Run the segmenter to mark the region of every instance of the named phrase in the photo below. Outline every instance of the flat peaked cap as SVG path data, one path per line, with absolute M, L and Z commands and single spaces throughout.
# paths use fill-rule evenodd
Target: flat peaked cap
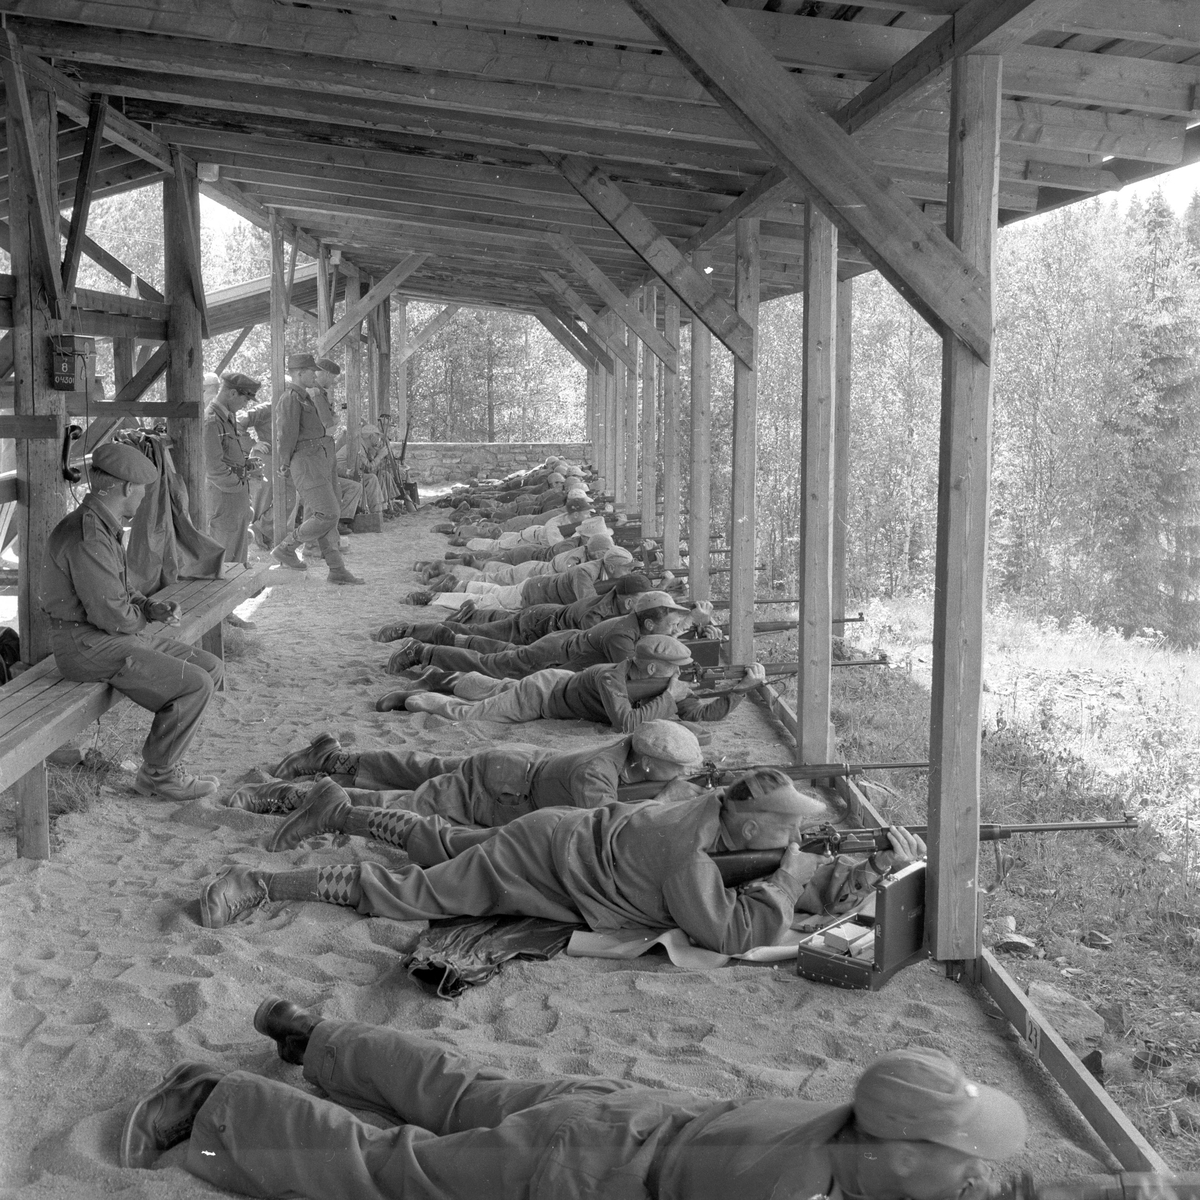
M 311 353 L 304 352 L 288 354 L 286 365 L 288 371 L 309 369 L 313 370 L 317 369 L 316 361 Z
M 683 643 L 674 638 L 664 634 L 652 634 L 640 637 L 635 647 L 635 658 L 638 663 L 660 662 L 681 667 L 691 662 L 692 658 L 689 650 Z
M 688 729 L 677 722 L 669 720 L 652 720 L 638 727 L 632 735 L 631 744 L 635 752 L 665 762 L 681 766 L 699 765 L 702 761 L 700 745 L 695 735 Z
M 566 501 L 565 506 L 568 511 L 591 511 L 593 506 L 590 500 L 585 496 L 571 496 Z
M 262 386 L 261 382 L 243 373 L 230 371 L 222 374 L 221 379 L 224 384 L 232 390 L 246 396 L 255 396 Z
M 332 375 L 340 375 L 341 371 L 340 367 L 334 360 L 327 358 L 322 358 L 316 361 L 316 368 Z
M 143 485 L 148 485 L 157 481 L 159 477 L 158 470 L 143 453 L 134 447 L 124 443 L 105 443 L 95 449 L 92 455 L 92 468 L 123 481 Z

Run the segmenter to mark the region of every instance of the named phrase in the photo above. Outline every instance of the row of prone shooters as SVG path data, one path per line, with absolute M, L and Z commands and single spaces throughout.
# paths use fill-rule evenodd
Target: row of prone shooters
M 433 1197 L 586 1196 L 691 1197 L 847 1194 L 879 1200 L 942 1200 L 983 1191 L 984 1162 L 1017 1154 L 1025 1137 L 1024 1116 L 1012 1099 L 965 1079 L 959 1067 L 935 1052 L 918 1049 L 887 1054 L 862 1074 L 851 1105 L 819 1106 L 784 1100 L 723 1102 L 611 1080 L 509 1080 L 400 1031 L 326 1019 L 268 998 L 253 1019 L 330 1099 L 239 1071 L 225 1073 L 205 1063 L 182 1063 L 132 1107 L 122 1131 L 119 1158 L 126 1167 L 149 1167 L 163 1150 L 187 1139 L 186 1168 L 219 1186 L 259 1196 Z M 896 828 L 863 863 L 822 853 L 803 835 L 840 817 L 829 799 L 772 768 L 753 770 L 716 791 L 681 777 L 700 764 L 699 742 L 679 722 L 644 719 L 613 745 L 569 755 L 497 749 L 457 760 L 391 752 L 346 752 L 327 734 L 274 767 L 274 789 L 236 793 L 228 801 L 258 811 L 288 813 L 269 841 L 276 852 L 326 830 L 360 834 L 407 850 L 409 862 L 394 869 L 358 863 L 278 873 L 235 867 L 203 889 L 203 923 L 221 927 L 271 900 L 310 900 L 352 905 L 363 913 L 425 918 L 467 913 L 525 913 L 606 927 L 682 925 L 704 946 L 733 949 L 772 941 L 790 926 L 797 910 L 826 911 L 851 903 L 871 880 L 922 853 L 920 838 Z M 217 781 L 186 774 L 180 763 L 222 673 L 221 661 L 152 627 L 179 621 L 178 606 L 149 599 L 128 587 L 120 530 L 137 509 L 151 472 L 132 446 L 98 449 L 85 502 L 50 537 L 42 605 L 53 621 L 55 658 L 68 678 L 104 680 L 155 713 L 137 789 L 177 801 L 211 794 Z M 737 890 L 726 886 L 716 853 L 781 848 L 767 873 Z M 661 803 L 611 804 L 621 786 L 664 783 Z M 379 1110 L 391 1123 L 384 1129 L 361 1121 L 342 1105 Z M 291 781 L 322 776 L 306 790 Z

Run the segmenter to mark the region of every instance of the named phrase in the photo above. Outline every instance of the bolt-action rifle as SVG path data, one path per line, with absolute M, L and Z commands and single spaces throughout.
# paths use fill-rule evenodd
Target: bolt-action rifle
M 1122 1172 L 1110 1175 L 1086 1175 L 1070 1180 L 1039 1182 L 1027 1171 L 991 1191 L 990 1200 L 1200 1200 L 1200 1172 L 1168 1174 Z
M 891 849 L 891 844 L 886 829 L 878 828 L 840 830 L 830 826 L 822 826 L 808 835 L 799 844 L 802 852 L 812 854 L 860 854 Z M 785 852 L 784 848 L 710 853 L 727 888 L 733 888 L 771 874 L 778 869 Z M 1053 832 L 1080 832 L 1110 829 L 1138 829 L 1138 821 L 1126 815 L 1121 821 L 1092 821 L 1006 825 L 981 823 L 979 827 L 979 841 L 996 841 L 1008 839 L 1017 834 L 1043 834 Z M 905 826 L 912 833 L 924 838 L 928 826 Z
M 725 680 L 741 680 L 747 668 L 740 664 L 712 667 L 706 667 L 693 664 L 682 668 L 678 677 L 686 681 L 704 684 Z M 795 675 L 800 664 L 796 661 L 761 663 L 767 676 Z M 831 667 L 837 667 L 875 665 L 885 665 L 890 661 L 885 655 L 873 658 L 841 660 L 832 660 Z
M 797 764 L 771 764 L 772 768 L 781 772 L 796 782 L 857 775 L 867 771 L 913 769 L 928 769 L 928 761 L 908 762 Z M 687 777 L 687 781 L 706 789 L 728 786 L 747 772 L 757 769 L 756 765 L 732 767 L 722 767 L 713 762 L 705 762 L 701 771 Z M 655 798 L 666 786 L 663 782 L 648 781 L 640 783 L 626 784 L 618 787 L 618 798 L 624 802 Z
M 416 493 L 416 487 L 408 481 L 407 472 L 403 465 L 412 424 L 411 416 L 407 421 L 399 461 L 391 449 L 391 439 L 388 429 L 390 414 L 380 413 L 379 421 L 383 431 L 385 454 L 391 479 L 402 504 L 409 511 L 416 511 L 419 506 L 419 497 Z

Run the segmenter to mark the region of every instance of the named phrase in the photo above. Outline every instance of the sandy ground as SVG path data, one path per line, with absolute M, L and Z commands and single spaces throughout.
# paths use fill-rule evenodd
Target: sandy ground
M 955 1053 L 973 1076 L 1013 1092 L 1026 1105 L 1035 1131 L 1023 1165 L 1050 1179 L 1104 1167 L 1100 1144 L 981 994 L 944 980 L 939 968 L 921 962 L 877 993 L 841 991 L 798 978 L 786 964 L 689 972 L 656 955 L 630 962 L 569 958 L 508 965 L 496 979 L 450 1003 L 431 998 L 408 979 L 402 957 L 422 928 L 319 904 L 277 904 L 230 928 L 208 931 L 199 924 L 201 885 L 229 863 L 287 867 L 349 860 L 405 862 L 400 851 L 330 836 L 275 856 L 262 847 L 276 820 L 225 809 L 214 803 L 170 804 L 138 797 L 129 773 L 112 775 L 91 808 L 59 818 L 51 861 L 16 860 L 11 807 L 0 813 L 0 1079 L 0 1197 L 33 1200 L 112 1193 L 177 1200 L 214 1192 L 179 1168 L 180 1150 L 164 1156 L 153 1171 L 123 1171 L 116 1164 L 116 1138 L 129 1103 L 180 1059 L 196 1059 L 301 1083 L 299 1069 L 284 1065 L 250 1023 L 264 995 L 279 992 L 328 1016 L 390 1024 L 433 1037 L 521 1076 L 555 1073 L 609 1075 L 721 1097 L 798 1096 L 819 1100 L 845 1098 L 860 1068 L 882 1049 L 918 1043 Z M 562 721 L 513 728 L 476 722 L 455 726 L 435 716 L 373 712 L 390 648 L 371 642 L 367 631 L 386 620 L 416 613 L 397 601 L 413 587 L 412 561 L 441 554 L 445 539 L 428 531 L 437 518 L 427 513 L 389 523 L 382 534 L 355 536 L 347 565 L 370 581 L 365 588 L 328 587 L 320 568 L 303 576 L 275 569 L 268 592 L 242 609 L 258 628 L 231 636 L 227 691 L 215 699 L 190 757 L 192 767 L 221 777 L 220 795 L 324 728 L 358 749 L 396 745 L 458 753 L 513 739 L 568 749 L 613 738 L 609 728 Z M 709 754 L 731 763 L 784 761 L 789 753 L 757 706 L 747 703 L 715 731 Z M 123 728 L 145 729 L 146 715 L 127 704 L 99 730 L 102 748 Z

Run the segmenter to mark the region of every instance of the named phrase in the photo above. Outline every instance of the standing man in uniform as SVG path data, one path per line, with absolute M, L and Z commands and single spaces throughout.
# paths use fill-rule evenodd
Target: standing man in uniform
M 209 535 L 225 547 L 225 562 L 248 563 L 249 524 L 251 517 L 250 480 L 258 471 L 249 458 L 248 445 L 242 441 L 249 436 L 239 432 L 234 415 L 244 406 L 252 402 L 261 386 L 260 382 L 238 372 L 226 372 L 221 378 L 218 392 L 205 409 L 203 431 L 209 501 Z
M 250 461 L 256 465 L 261 475 L 253 487 L 251 500 L 252 510 L 251 532 L 257 545 L 269 551 L 273 544 L 273 500 L 272 481 L 274 473 L 274 462 L 272 438 L 272 405 L 269 400 L 241 410 L 235 416 L 237 428 L 245 435 L 252 430 L 256 439 L 249 452 Z M 290 514 L 295 504 L 295 490 L 289 477 L 285 479 L 285 506 Z
M 332 399 L 332 391 L 341 373 L 341 367 L 331 358 L 317 359 L 316 386 L 308 391 L 322 416 L 327 435 L 334 438 L 336 447 L 339 427 L 342 423 L 339 417 L 339 409 Z M 339 499 L 339 532 L 346 534 L 352 532 L 350 525 L 358 510 L 363 493 L 363 486 L 353 476 L 353 470 L 343 473 L 344 458 L 340 462 L 335 455 L 333 467 L 333 487 Z M 346 437 L 345 429 L 341 436 Z
M 328 581 L 337 584 L 361 584 L 366 582 L 347 571 L 338 546 L 338 519 L 340 504 L 334 485 L 334 439 L 327 435 L 323 416 L 307 389 L 316 387 L 316 362 L 310 353 L 288 355 L 288 382 L 276 401 L 279 408 L 279 445 L 275 447 L 276 469 L 292 479 L 304 509 L 304 520 L 272 550 L 272 556 L 285 567 L 304 571 L 308 566 L 296 555 L 296 547 L 307 540 L 315 540 L 329 569 Z
M 134 517 L 148 484 L 158 480 L 158 470 L 134 446 L 107 442 L 93 452 L 89 491 L 79 508 L 60 521 L 50 535 L 45 555 L 40 606 L 51 618 L 53 654 L 63 676 L 71 680 L 104 682 L 156 715 L 142 750 L 143 763 L 134 783 L 140 793 L 182 802 L 214 793 L 217 780 L 187 774 L 180 764 L 213 693 L 224 677 L 224 662 L 205 651 L 146 629 L 149 622 L 181 623 L 178 602 L 151 600 L 129 586 L 121 537 L 124 524 Z

